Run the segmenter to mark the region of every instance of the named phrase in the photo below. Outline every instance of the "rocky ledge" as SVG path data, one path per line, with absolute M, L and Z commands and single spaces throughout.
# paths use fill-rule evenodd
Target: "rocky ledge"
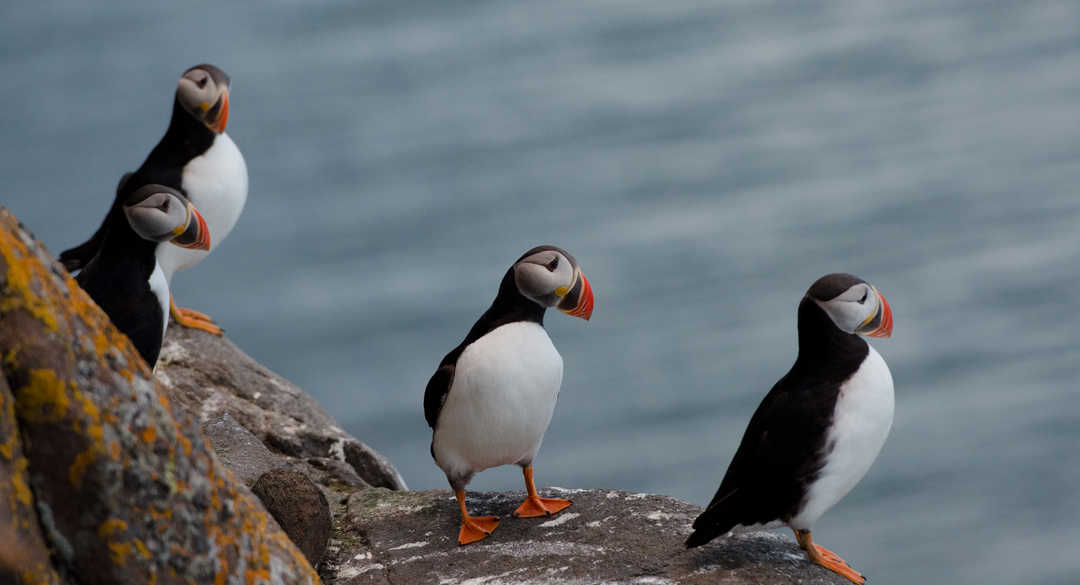
M 335 537 L 320 572 L 325 582 L 346 585 L 430 584 L 434 585 L 619 583 L 649 585 L 686 584 L 740 585 L 744 584 L 805 585 L 843 584 L 849 582 L 827 570 L 809 564 L 790 536 L 764 531 L 733 534 L 691 551 L 682 547 L 692 521 L 702 509 L 669 497 L 611 490 L 541 489 L 543 495 L 571 499 L 574 505 L 551 518 L 517 519 L 509 515 L 524 498 L 524 493 L 469 493 L 469 504 L 472 514 L 501 516 L 502 521 L 490 538 L 462 547 L 456 541 L 459 520 L 456 500 L 449 491 L 396 492 L 374 488 L 355 492 L 336 504 L 336 514 L 345 520 L 335 525 Z
M 757 532 L 728 536 L 689 552 L 682 545 L 698 507 L 662 496 L 603 490 L 540 490 L 573 500 L 574 506 L 549 519 L 514 519 L 509 514 L 525 496 L 521 493 L 469 493 L 470 511 L 504 518 L 491 538 L 465 547 L 457 546 L 458 510 L 450 490 L 411 492 L 389 461 L 344 431 L 306 393 L 254 361 L 225 338 L 171 327 L 154 375 L 133 348 L 45 250 L 6 210 L 0 210 L 0 583 L 238 583 L 410 584 L 585 583 L 845 584 L 845 579 L 809 564 L 787 535 Z

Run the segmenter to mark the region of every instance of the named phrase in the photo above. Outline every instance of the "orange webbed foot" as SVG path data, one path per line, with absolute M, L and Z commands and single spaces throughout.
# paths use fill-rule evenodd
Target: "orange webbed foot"
M 555 498 L 545 498 L 537 496 L 530 496 L 513 512 L 513 516 L 517 518 L 528 518 L 549 516 L 553 515 L 570 506 L 572 502 L 568 500 Z
M 460 545 L 464 545 L 479 541 L 484 539 L 491 535 L 499 523 L 499 516 L 474 517 L 470 517 L 462 519 L 458 540 Z
M 818 545 L 812 545 L 817 549 L 819 559 L 815 560 L 811 554 L 811 560 L 823 567 L 832 571 L 848 579 L 857 585 L 862 585 L 866 582 L 866 578 L 850 566 L 840 557 L 831 551 Z
M 205 314 L 191 309 L 181 308 L 176 305 L 170 297 L 170 314 L 173 320 L 179 325 L 190 328 L 201 330 L 219 336 L 223 334 L 223 330 L 214 323 L 211 317 Z
M 519 518 L 543 517 L 553 515 L 571 505 L 571 501 L 554 498 L 543 498 L 538 495 L 533 479 L 533 469 L 531 465 L 526 465 L 523 469 L 523 474 L 526 486 L 527 496 L 526 500 L 514 511 L 513 516 Z
M 865 577 L 849 565 L 840 557 L 831 551 L 812 542 L 810 531 L 795 530 L 795 535 L 800 547 L 807 552 L 810 561 L 836 573 L 846 578 L 857 585 L 863 585 L 866 581 Z

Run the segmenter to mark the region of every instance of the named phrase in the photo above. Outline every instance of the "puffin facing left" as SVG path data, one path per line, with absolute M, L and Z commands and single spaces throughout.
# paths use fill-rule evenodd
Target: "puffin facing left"
M 145 185 L 124 199 L 121 205 L 122 215 L 110 215 L 106 220 L 106 230 L 98 252 L 75 278 L 80 285 L 106 313 L 118 329 L 129 337 L 144 360 L 153 370 L 158 357 L 168 322 L 169 292 L 167 280 L 156 258 L 157 249 L 168 244 L 178 248 L 204 251 L 210 249 L 210 234 L 206 222 L 200 213 L 179 191 L 163 185 Z
M 566 500 L 539 497 L 534 485 L 532 464 L 553 414 L 563 375 L 563 361 L 543 327 L 543 317 L 548 306 L 588 321 L 594 306 L 593 290 L 575 260 L 567 251 L 553 246 L 539 246 L 528 251 L 506 272 L 492 306 L 479 318 L 459 346 L 446 355 L 426 386 L 424 401 L 425 418 L 433 430 L 431 453 L 437 465 L 444 471 L 458 501 L 462 521 L 458 539 L 461 545 L 485 539 L 498 526 L 498 516 L 474 517 L 467 514 L 464 489 L 476 472 L 499 465 L 516 464 L 522 467 L 528 496 L 512 515 L 519 517 L 551 516 L 572 504 Z
M 220 245 L 238 220 L 246 201 L 248 189 L 248 174 L 243 156 L 225 131 L 229 115 L 230 77 L 214 65 L 200 64 L 185 71 L 177 82 L 171 119 L 165 134 L 138 169 L 122 178 L 113 204 L 102 225 L 88 241 L 61 254 L 59 259 L 70 272 L 81 269 L 98 253 L 112 219 L 122 216 L 123 202 L 137 190 L 147 185 L 162 185 L 180 192 L 202 213 L 214 237 L 213 247 Z M 202 250 L 164 246 L 158 249 L 158 260 L 165 279 L 170 282 L 175 271 L 193 266 L 205 258 L 212 249 Z M 178 324 L 221 335 L 221 330 L 209 317 L 199 312 L 180 308 L 170 302 L 171 315 Z

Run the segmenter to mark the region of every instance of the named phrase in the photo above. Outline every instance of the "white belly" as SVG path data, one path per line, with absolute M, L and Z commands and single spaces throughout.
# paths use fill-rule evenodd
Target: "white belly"
M 156 261 L 155 266 L 149 280 L 149 286 L 162 308 L 162 343 L 164 340 L 166 331 L 168 326 L 170 309 L 170 294 L 167 280 L 161 267 Z M 169 244 L 160 244 L 159 247 L 166 247 L 164 246 L 176 247 Z M 156 364 L 153 364 L 152 369 L 156 369 Z
M 433 439 L 433 453 L 439 466 L 450 475 L 465 476 L 498 465 L 531 462 L 539 449 L 545 432 L 550 422 L 562 381 L 563 363 L 544 328 L 536 323 L 519 322 L 500 326 L 468 346 L 458 358 L 451 389 L 440 413 Z
M 880 452 L 891 428 L 894 412 L 894 392 L 891 374 L 885 362 L 871 345 L 868 355 L 856 373 L 842 386 L 834 415 L 834 420 L 826 441 L 826 463 L 817 480 L 811 485 L 802 510 L 790 523 L 793 528 L 809 530 L 814 522 L 848 493 L 865 475 Z
M 248 176 L 245 162 L 241 153 L 228 135 L 223 133 L 217 136 L 212 146 L 202 155 L 192 160 L 185 166 L 181 179 L 181 183 L 190 200 L 206 221 L 210 234 L 211 251 L 223 241 L 237 222 L 246 201 L 248 189 Z M 188 268 L 198 263 L 208 255 L 209 251 L 193 250 L 172 246 L 160 246 L 156 255 L 168 280 L 178 270 Z

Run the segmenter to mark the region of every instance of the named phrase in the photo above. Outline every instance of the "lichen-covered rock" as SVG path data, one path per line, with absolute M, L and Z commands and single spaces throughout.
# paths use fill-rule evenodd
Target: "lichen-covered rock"
M 312 565 L 317 565 L 323 557 L 329 540 L 332 520 L 328 503 L 324 494 L 307 475 L 298 471 L 280 468 L 269 471 L 261 476 L 252 487 L 252 490 L 286 533 L 301 550 Z
M 320 571 L 326 585 L 392 584 L 397 585 L 488 583 L 511 584 L 691 584 L 850 585 L 844 578 L 809 563 L 792 538 L 782 533 L 752 532 L 722 537 L 698 549 L 686 550 L 683 543 L 700 508 L 668 497 L 603 490 L 540 490 L 547 495 L 571 499 L 574 505 L 552 518 L 515 519 L 510 514 L 525 497 L 524 493 L 469 493 L 469 508 L 476 515 L 501 515 L 501 523 L 490 538 L 462 547 L 456 541 L 459 523 L 457 503 L 450 491 L 398 492 L 373 488 L 353 493 L 340 507 L 346 521 L 337 525 L 329 552 Z
M 6 210 L 0 208 L 0 368 L 14 398 L 14 412 L 27 466 L 14 468 L 26 482 L 54 563 L 81 585 L 124 583 L 187 584 L 233 583 L 314 584 L 319 580 L 307 561 L 246 488 L 219 462 L 192 419 L 174 406 L 130 343 L 48 253 Z M 18 487 L 20 503 L 28 496 Z
M 347 433 L 304 391 L 256 362 L 226 338 L 170 324 L 157 366 L 157 377 L 169 387 L 170 396 L 177 405 L 203 422 L 218 420 L 227 413 L 275 453 L 302 460 L 316 460 L 312 463 L 328 470 L 336 467 L 333 463 L 317 461 L 329 459 L 347 463 L 359 478 L 371 485 L 401 490 L 408 488 L 396 469 L 381 455 Z
M 40 523 L 35 509 L 27 470 L 29 462 L 24 455 L 15 415 L 15 400 L 5 378 L 0 375 L 0 583 L 26 584 L 60 584 L 65 582 L 51 565 L 48 548 L 40 531 Z

